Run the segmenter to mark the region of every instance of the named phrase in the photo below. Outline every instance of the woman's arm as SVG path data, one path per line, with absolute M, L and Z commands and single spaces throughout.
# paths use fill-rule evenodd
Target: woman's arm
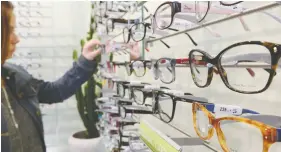
M 82 53 L 82 54 L 76 62 L 74 62 L 73 67 L 69 70 L 59 79 L 53 82 L 50 82 L 38 81 L 39 83 L 38 98 L 40 103 L 50 103 L 48 104 L 61 102 L 66 99 L 73 95 L 80 86 L 90 78 L 97 69 L 97 62 L 96 64 L 95 59 L 101 52 L 100 48 L 95 47 L 101 43 L 97 40 L 91 40 L 87 42 L 86 42 L 83 48 Z M 94 50 L 97 49 L 99 50 Z
M 49 104 L 61 102 L 66 99 L 73 95 L 79 87 L 91 77 L 96 70 L 97 64 L 95 60 L 91 61 L 86 59 L 82 54 L 77 61 L 73 63 L 73 67 L 66 72 L 62 77 L 57 80 L 53 82 L 47 82 L 40 80 L 35 80 L 39 82 L 38 98 L 40 103 L 47 103 Z

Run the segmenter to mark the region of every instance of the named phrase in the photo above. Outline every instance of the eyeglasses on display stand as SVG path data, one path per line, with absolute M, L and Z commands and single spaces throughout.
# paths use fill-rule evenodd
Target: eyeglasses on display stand
M 115 50 L 112 46 L 103 55 L 119 52 L 118 59 L 105 63 L 111 66 L 101 67 L 107 69 L 103 79 L 113 84 L 108 88 L 112 93 L 107 95 L 106 99 L 96 101 L 103 115 L 100 120 L 105 139 L 105 145 L 112 151 L 153 151 L 186 152 L 195 149 L 199 151 L 250 152 L 271 152 L 275 149 L 279 150 L 277 145 L 281 143 L 281 121 L 280 112 L 275 108 L 279 106 L 277 99 L 276 87 L 280 83 L 279 76 L 280 71 L 281 45 L 279 38 L 275 38 L 273 32 L 266 37 L 257 37 L 263 30 L 253 26 L 256 20 L 262 19 L 274 27 L 278 34 L 281 17 L 278 13 L 281 8 L 279 2 L 265 2 L 254 5 L 254 2 L 238 1 L 228 2 L 224 1 L 210 2 L 169 2 L 153 3 L 155 10 L 151 10 L 146 5 L 153 2 L 144 2 L 145 9 L 137 4 L 122 7 L 128 14 L 134 10 L 134 18 L 110 18 L 105 15 L 100 16 L 108 19 L 99 21 L 107 28 L 107 35 L 116 34 L 106 40 L 117 42 L 120 46 L 134 40 L 142 48 L 141 57 L 137 59 L 124 60 L 123 56 L 130 54 L 134 49 L 127 49 L 126 54 Z M 109 7 L 100 14 L 110 15 L 110 10 L 118 10 L 111 4 L 102 4 Z M 182 132 L 184 138 L 176 138 L 176 131 Z M 219 89 L 218 78 L 214 76 L 219 76 L 224 87 Z M 189 36 L 191 42 L 180 37 L 175 37 L 180 35 Z M 186 43 L 184 47 L 178 46 L 177 42 Z M 135 131 L 127 134 L 124 132 L 131 129 Z M 173 127 L 175 134 L 169 132 Z M 265 106 L 260 106 L 263 101 Z M 137 17 L 140 13 L 142 17 Z M 234 27 L 224 27 L 227 25 Z M 197 147 L 205 147 L 201 149 Z

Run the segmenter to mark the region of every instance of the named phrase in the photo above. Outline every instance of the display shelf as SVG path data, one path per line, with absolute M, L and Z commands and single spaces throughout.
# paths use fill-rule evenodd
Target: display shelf
M 173 128 L 173 126 L 169 124 L 164 126 L 169 126 L 169 129 L 166 127 L 164 127 L 168 129 L 164 129 L 163 126 L 163 122 L 158 119 L 160 118 L 154 117 L 158 120 L 153 120 L 151 121 L 153 125 L 153 126 L 147 123 L 149 122 L 146 122 L 147 118 L 146 119 L 142 118 L 146 116 L 133 115 L 132 119 L 139 120 L 141 119 L 140 128 L 140 135 L 142 136 L 142 139 L 145 143 L 147 145 L 155 152 L 160 151 L 154 148 L 156 147 L 153 148 L 153 144 L 156 144 L 151 141 L 151 139 L 145 139 L 144 135 L 143 137 L 142 135 L 144 134 L 142 129 L 145 128 L 150 130 L 149 136 L 153 136 L 152 138 L 156 138 L 156 137 L 151 134 L 154 134 L 165 141 L 162 142 L 168 142 L 166 143 L 161 143 L 158 147 L 158 149 L 161 144 L 164 145 L 169 145 L 171 146 L 173 150 L 169 150 L 169 152 L 178 151 L 183 152 L 188 151 L 192 149 L 205 150 L 218 151 L 213 148 L 212 148 L 199 138 L 187 136 L 186 134 L 179 130 L 175 128 Z M 172 133 L 166 135 L 164 134 L 160 131 L 156 129 L 155 130 L 155 123 L 157 124 L 156 127 L 159 126 L 163 131 L 169 130 L 173 129 Z M 138 107 L 145 108 L 148 110 L 150 109 L 144 106 L 139 106 L 133 105 L 131 106 L 124 106 L 127 107 L 131 107 L 135 108 Z M 207 99 L 202 98 L 199 98 L 195 100 L 197 100 L 201 99 L 205 101 Z
M 135 120 L 140 120 L 142 125 L 142 123 L 146 124 L 146 128 L 147 128 L 151 129 L 150 136 L 151 134 L 155 134 L 162 138 L 166 140 L 163 142 L 168 142 L 168 145 L 172 146 L 174 150 L 170 150 L 171 152 L 174 151 L 187 152 L 191 150 L 195 150 L 214 151 L 220 151 L 216 149 L 216 148 L 204 141 L 203 141 L 197 137 L 193 137 L 178 128 L 172 124 L 168 124 L 161 121 L 160 118 L 155 115 L 154 114 L 152 118 L 150 115 L 141 115 L 133 114 L 132 117 Z M 207 98 L 203 98 L 185 95 L 183 96 L 179 94 L 181 97 L 192 100 L 192 99 L 197 101 L 208 102 Z M 145 106 L 133 105 L 128 105 L 123 107 L 151 110 L 151 108 Z M 150 141 L 143 138 L 142 137 L 143 140 L 153 151 L 157 152 L 158 151 L 154 148 L 153 150 L 153 145 L 151 139 Z M 127 85 L 136 87 L 137 86 L 145 86 L 139 81 L 132 81 L 133 83 Z M 164 143 L 160 143 L 163 145 L 167 145 L 167 143 L 163 144 Z M 162 128 L 159 130 L 154 128 Z M 160 132 L 163 131 L 164 133 Z M 169 132 L 166 131 L 169 130 Z M 153 138 L 155 138 L 154 135 Z M 141 133 L 141 128 L 140 131 Z
M 197 137 L 192 137 L 189 135 L 179 130 L 175 127 L 173 125 L 167 124 L 166 124 L 160 120 L 156 117 L 146 116 L 142 116 L 142 118 L 140 119 L 147 121 L 147 123 L 159 133 L 159 131 L 162 136 L 166 136 L 163 138 L 165 138 L 173 144 L 171 145 L 175 145 L 175 151 L 177 150 L 183 152 L 187 152 L 191 150 L 194 151 L 201 150 L 199 151 L 209 152 L 213 151 L 217 152 L 220 151 L 211 146 L 207 144 L 203 141 Z

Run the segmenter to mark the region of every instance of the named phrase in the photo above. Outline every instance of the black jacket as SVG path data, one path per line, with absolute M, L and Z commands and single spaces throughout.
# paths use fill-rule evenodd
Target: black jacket
M 39 103 L 47 103 L 45 104 L 59 103 L 73 95 L 80 86 L 91 77 L 94 71 L 95 71 L 96 63 L 95 61 L 89 61 L 81 55 L 77 62 L 74 62 L 73 67 L 69 70 L 59 79 L 53 82 L 47 82 L 40 80 L 35 79 L 24 69 L 20 66 L 14 65 L 15 64 L 5 63 L 2 67 L 1 78 L 4 79 L 8 77 L 10 78 L 4 81 L 10 88 L 14 97 L 16 98 L 18 103 L 25 109 L 32 118 L 42 141 L 44 144 L 44 133 L 43 128 L 42 119 L 39 107 Z M 1 152 L 11 152 L 10 148 L 9 137 L 4 134 L 8 132 L 7 123 L 2 114 L 1 115 Z M 43 146 L 46 152 L 45 143 Z

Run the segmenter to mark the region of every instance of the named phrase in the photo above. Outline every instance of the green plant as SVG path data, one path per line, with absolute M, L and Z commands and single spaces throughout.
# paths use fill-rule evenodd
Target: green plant
M 95 59 L 97 63 L 95 66 L 97 67 L 92 67 L 97 70 L 94 73 L 85 84 L 84 84 L 76 91 L 75 95 L 77 102 L 77 106 L 79 114 L 83 122 L 86 129 L 86 133 L 85 138 L 95 138 L 100 136 L 96 124 L 99 120 L 98 118 L 98 114 L 95 110 L 98 108 L 96 104 L 95 100 L 101 96 L 101 92 L 102 84 L 95 76 L 97 74 L 98 70 L 98 64 L 101 60 L 101 56 L 99 56 Z M 91 25 L 94 23 L 94 17 L 91 17 L 90 28 L 86 41 L 88 41 L 92 39 L 95 32 L 95 28 L 94 30 Z M 77 50 L 73 50 L 73 60 L 77 61 L 78 57 L 78 53 Z M 81 39 L 80 43 L 82 49 L 85 43 L 85 40 Z M 92 4 L 92 10 L 94 6 Z

